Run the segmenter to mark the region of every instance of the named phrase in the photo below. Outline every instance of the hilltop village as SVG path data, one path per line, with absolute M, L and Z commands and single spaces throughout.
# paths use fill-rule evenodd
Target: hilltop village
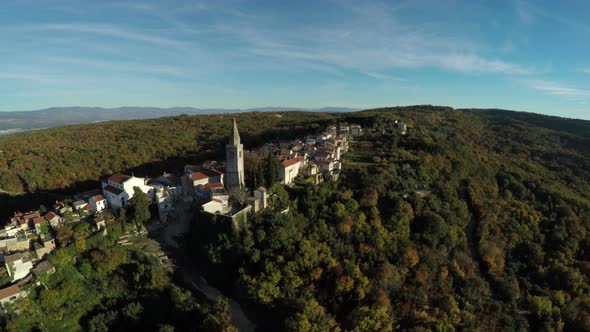
M 234 118 L 225 151 L 226 161 L 207 160 L 199 164 L 185 165 L 183 170 L 176 175 L 166 172 L 156 178 L 145 178 L 117 173 L 103 179 L 99 189 L 77 194 L 72 200 L 58 201 L 49 208 L 41 207 L 38 211 L 16 212 L 0 231 L 0 256 L 5 266 L 9 286 L 0 289 L 0 304 L 4 310 L 13 306 L 16 300 L 24 296 L 32 285 L 40 285 L 42 278 L 55 272 L 55 268 L 45 257 L 61 244 L 54 238 L 63 224 L 76 225 L 95 233 L 107 234 L 106 215 L 120 215 L 133 206 L 134 196 L 143 193 L 158 215 L 151 217 L 161 223 L 174 223 L 175 210 L 182 203 L 187 203 L 201 212 L 226 218 L 236 226 L 238 220 L 246 220 L 248 213 L 256 213 L 271 206 L 276 195 L 263 186 L 246 188 L 245 154 L 266 160 L 272 169 L 270 176 L 275 178 L 276 185 L 290 186 L 297 181 L 315 183 L 337 180 L 340 171 L 342 155 L 348 151 L 350 141 L 355 137 L 365 135 L 361 125 L 334 124 L 317 133 L 287 141 L 270 142 L 249 151 L 244 150 L 237 124 Z M 132 234 L 146 234 L 144 227 L 136 230 Z M 400 123 L 399 130 L 405 135 L 406 126 Z M 118 242 L 124 245 L 127 240 L 122 240 Z

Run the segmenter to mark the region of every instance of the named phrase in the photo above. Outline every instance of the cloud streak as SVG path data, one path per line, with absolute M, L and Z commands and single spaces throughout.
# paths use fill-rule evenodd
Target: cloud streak
M 76 33 L 101 35 L 115 38 L 151 44 L 158 46 L 173 47 L 185 47 L 188 45 L 186 42 L 171 38 L 162 37 L 153 32 L 149 33 L 145 32 L 138 32 L 122 26 L 107 24 L 70 24 L 49 23 L 45 24 L 41 24 L 25 27 L 25 30 L 44 31 L 62 31 Z
M 66 57 L 50 56 L 41 58 L 42 60 L 51 62 L 52 63 L 76 65 L 87 67 L 89 66 L 112 71 L 125 72 L 131 72 L 147 74 L 157 74 L 170 75 L 182 77 L 186 77 L 189 73 L 187 67 L 174 66 L 155 64 L 142 64 L 130 62 L 114 61 L 105 61 L 89 59 L 85 59 L 72 57 Z
M 549 95 L 565 97 L 574 98 L 590 98 L 590 90 L 586 89 L 582 89 L 575 87 L 570 86 L 556 82 L 543 80 L 532 80 L 528 82 L 530 87 L 534 89 L 542 92 Z
M 372 72 L 382 70 L 432 68 L 461 73 L 494 73 L 514 75 L 529 75 L 538 72 L 536 68 L 478 54 L 476 45 L 453 35 L 429 31 L 425 28 L 402 24 L 396 14 L 397 10 L 386 10 L 381 7 L 367 7 L 360 11 L 354 6 L 343 8 L 353 17 L 345 22 L 338 22 L 332 25 L 308 27 L 304 26 L 290 26 L 288 30 L 269 29 L 270 24 L 259 17 L 255 20 L 237 20 L 241 23 L 234 26 L 223 25 L 217 27 L 219 33 L 230 39 L 238 40 L 241 48 L 248 54 L 260 58 L 267 58 L 286 63 L 294 61 L 311 62 L 343 69 L 351 69 L 360 72 Z

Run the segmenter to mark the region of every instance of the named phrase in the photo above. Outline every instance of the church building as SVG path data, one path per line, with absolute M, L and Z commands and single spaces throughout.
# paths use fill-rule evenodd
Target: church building
M 230 135 L 229 141 L 226 147 L 226 158 L 227 162 L 226 167 L 225 182 L 225 186 L 228 191 L 244 188 L 244 169 L 243 148 L 243 144 L 241 144 L 238 130 L 236 122 L 234 117 L 233 122 L 233 126 Z

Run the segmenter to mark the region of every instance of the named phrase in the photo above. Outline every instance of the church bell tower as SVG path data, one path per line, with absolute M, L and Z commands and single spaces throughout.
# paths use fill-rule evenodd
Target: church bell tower
M 229 191 L 244 188 L 244 173 L 243 150 L 243 144 L 241 144 L 238 130 L 235 118 L 234 118 L 229 140 L 228 144 L 226 146 L 226 158 L 227 162 L 226 167 L 225 182 L 225 186 Z

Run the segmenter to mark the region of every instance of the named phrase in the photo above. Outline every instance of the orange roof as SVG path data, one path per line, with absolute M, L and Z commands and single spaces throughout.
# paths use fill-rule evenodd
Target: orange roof
M 209 176 L 201 172 L 197 172 L 189 175 L 190 178 L 194 181 L 201 180 L 209 178 Z
M 40 215 L 40 213 L 38 212 L 33 212 L 35 213 L 30 213 L 25 215 L 23 218 L 25 220 L 33 219 L 39 217 Z
M 48 221 L 49 221 L 53 219 L 58 216 L 55 213 L 50 211 L 51 212 L 49 212 L 43 217 Z
M 301 161 L 299 157 L 297 157 L 283 162 L 282 161 L 282 166 L 284 167 L 288 167 L 296 164 Z
M 91 198 L 91 199 L 96 202 L 102 201 L 105 200 L 104 196 L 102 195 L 96 195 Z
M 34 224 L 40 224 L 46 221 L 44 217 L 37 217 L 33 219 Z
M 130 176 L 118 173 L 111 175 L 108 179 L 109 181 L 117 183 L 122 183 L 129 179 L 130 177 Z
M 221 183 L 208 183 L 204 185 L 201 187 L 204 189 L 212 189 L 223 188 L 223 184 Z
M 5 299 L 18 294 L 20 291 L 19 287 L 16 284 L 2 289 L 0 289 L 0 299 Z

